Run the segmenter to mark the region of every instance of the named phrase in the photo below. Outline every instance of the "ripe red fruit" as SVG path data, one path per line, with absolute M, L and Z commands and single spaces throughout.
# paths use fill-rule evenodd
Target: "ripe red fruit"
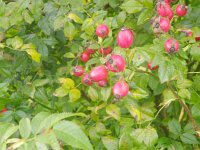
M 114 93 L 115 98 L 119 99 L 126 96 L 128 94 L 129 90 L 129 85 L 124 81 L 120 81 L 116 82 L 112 89 L 113 95 Z
M 148 69 L 152 70 L 156 70 L 160 67 L 158 66 L 152 66 L 152 62 L 148 62 L 147 67 L 148 65 Z
M 179 4 L 176 8 L 176 14 L 181 17 L 185 15 L 186 15 L 187 11 L 187 7 L 185 5 L 181 4 Z
M 166 52 L 171 53 L 178 52 L 179 46 L 179 42 L 176 40 L 172 38 L 170 39 L 168 39 L 165 43 L 164 45 Z
M 171 14 L 171 9 L 169 4 L 167 3 L 158 3 L 157 10 L 158 15 L 164 17 L 169 16 L 170 12 Z
M 113 54 L 113 56 L 112 54 L 108 60 L 107 60 L 106 64 L 109 70 L 113 72 L 120 72 L 124 71 L 126 63 L 125 62 L 124 58 L 122 56 Z
M 7 112 L 7 108 L 3 108 L 0 112 L 0 113 L 4 113 Z
M 163 0 L 168 4 L 170 4 L 172 1 L 173 0 Z
M 94 54 L 95 52 L 95 50 L 88 48 L 86 50 L 86 54 L 87 52 L 90 56 L 90 54 Z
M 198 41 L 200 41 L 200 36 L 196 37 L 195 38 L 196 43 Z
M 169 18 L 170 21 L 173 17 L 174 15 L 174 14 L 172 10 L 170 8 L 170 10 L 167 17 Z
M 91 76 L 92 81 L 96 82 L 107 79 L 108 74 L 107 70 L 105 66 L 99 66 L 94 68 L 93 68 L 90 73 L 90 78 Z
M 109 47 L 105 48 L 100 48 L 99 53 L 105 55 L 107 55 L 111 52 L 111 48 Z
M 105 80 L 98 81 L 98 86 L 102 87 L 106 87 L 108 83 L 106 82 L 108 82 L 106 78 Z
M 96 29 L 96 35 L 103 38 L 107 36 L 109 33 L 109 29 L 107 25 L 103 24 L 99 25 Z
M 90 58 L 90 54 L 86 53 L 88 52 L 83 52 L 81 55 L 80 60 L 83 62 L 87 62 Z
M 83 67 L 79 66 L 74 66 L 76 67 L 73 67 L 72 71 L 74 76 L 82 76 L 84 72 L 84 71 Z
M 132 45 L 134 38 L 133 32 L 129 29 L 124 28 L 123 27 L 119 33 L 118 32 L 117 40 L 118 46 L 122 48 L 128 48 Z
M 89 86 L 93 84 L 93 83 L 90 77 L 89 78 L 89 74 L 85 74 L 82 78 L 82 84 Z
M 170 28 L 170 24 L 169 19 L 165 18 L 160 18 L 160 29 L 165 32 L 168 32 Z

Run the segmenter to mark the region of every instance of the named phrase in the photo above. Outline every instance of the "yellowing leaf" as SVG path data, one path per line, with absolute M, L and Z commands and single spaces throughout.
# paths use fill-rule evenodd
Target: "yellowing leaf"
M 141 112 L 136 108 L 132 105 L 128 105 L 126 106 L 131 115 L 132 115 L 137 122 L 140 122 L 141 120 Z
M 63 87 L 58 87 L 60 88 L 56 89 L 55 93 L 53 95 L 57 97 L 62 97 L 66 96 L 69 92 L 69 90 Z
M 69 97 L 71 101 L 75 101 L 78 100 L 81 96 L 81 92 L 77 89 L 73 89 L 69 91 Z
M 71 22 L 66 22 L 66 23 L 64 27 L 64 31 L 65 37 L 69 39 L 70 41 L 73 40 L 74 36 L 75 36 L 76 30 L 74 26 Z
M 111 104 L 107 106 L 106 111 L 108 115 L 109 113 L 109 115 L 117 120 L 120 120 L 120 108 L 117 106 L 113 104 Z
M 64 87 L 71 89 L 69 88 L 74 88 L 75 86 L 75 84 L 73 80 L 69 78 L 59 78 L 59 84 L 60 82 L 63 86 Z
M 23 41 L 20 37 L 16 36 L 12 39 L 11 45 L 14 49 L 18 49 L 22 47 L 23 43 Z
M 34 61 L 39 62 L 40 62 L 41 54 L 39 53 L 34 49 L 28 49 L 26 52 L 31 56 Z
M 81 23 L 83 22 L 82 19 L 80 17 L 73 13 L 69 13 L 68 16 L 69 19 L 71 19 L 77 23 L 83 24 Z

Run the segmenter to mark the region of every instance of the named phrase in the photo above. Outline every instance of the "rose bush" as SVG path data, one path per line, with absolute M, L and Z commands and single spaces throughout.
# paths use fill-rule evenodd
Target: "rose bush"
M 200 139 L 200 42 L 200 17 L 200 4 L 198 0 L 80 0 L 19 0 L 13 1 L 5 0 L 0 2 L 0 129 L 0 150 L 45 150 L 49 149 L 58 150 L 73 150 L 77 149 L 92 150 L 100 150 L 104 149 L 111 150 L 134 150 L 145 149 L 190 150 L 199 149 Z

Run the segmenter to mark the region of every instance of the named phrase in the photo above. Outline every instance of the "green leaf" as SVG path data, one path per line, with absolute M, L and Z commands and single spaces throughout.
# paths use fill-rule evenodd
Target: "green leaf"
M 107 106 L 106 109 L 107 114 L 114 118 L 114 119 L 119 120 L 120 120 L 120 114 L 121 112 L 119 107 L 113 104 L 111 104 Z
M 65 37 L 67 37 L 70 41 L 73 40 L 74 36 L 75 36 L 76 30 L 74 26 L 71 22 L 66 22 L 65 26 L 64 27 L 64 31 Z
M 71 52 L 67 52 L 69 53 L 65 53 L 64 56 L 66 58 L 75 58 L 76 56 Z
M 199 143 L 196 138 L 195 135 L 188 133 L 183 133 L 180 137 L 182 142 L 186 143 L 187 144 L 199 144 Z
M 81 29 L 87 33 L 89 35 L 93 35 L 95 30 L 93 25 L 93 21 L 92 18 L 88 18 L 83 22 L 82 27 Z
M 141 112 L 138 110 L 140 109 L 138 109 L 131 104 L 125 106 L 127 107 L 127 108 L 130 113 L 137 122 L 140 122 L 141 120 Z
M 80 128 L 79 126 L 72 122 L 68 121 L 64 121 L 60 122 L 53 127 L 53 131 L 55 132 L 57 138 L 61 140 L 68 145 L 69 145 L 76 148 L 88 150 L 93 150 L 93 148 L 88 138 Z
M 26 22 L 30 24 L 34 21 L 33 17 L 31 16 L 28 10 L 24 10 L 22 14 L 23 17 L 25 21 Z
M 141 25 L 142 24 L 151 18 L 152 14 L 152 10 L 150 9 L 146 9 L 142 11 L 138 18 L 137 25 Z
M 139 143 L 144 144 L 148 146 L 153 146 L 156 142 L 158 138 L 158 135 L 155 129 L 151 127 L 147 127 L 149 128 L 142 129 L 140 128 L 136 129 L 135 128 L 131 134 L 132 138 Z
M 131 149 L 133 144 L 132 141 L 131 136 L 129 134 L 125 133 L 123 133 L 120 138 L 119 143 L 119 150 L 127 150 Z
M 182 78 L 178 78 L 177 83 L 177 87 L 180 89 L 182 89 L 190 87 L 192 85 L 192 81 L 191 81 L 187 79 Z
M 12 135 L 18 130 L 18 126 L 10 125 L 11 124 L 6 124 L 4 125 L 0 125 L 0 130 L 1 128 L 0 133 L 1 133 L 0 136 L 0 144 L 2 144 L 4 142 Z
M 192 46 L 191 49 L 190 53 L 194 59 L 195 60 L 200 61 L 200 47 L 196 46 Z
M 161 82 L 162 83 L 163 83 L 170 80 L 173 75 L 174 71 L 174 67 L 171 63 L 165 62 L 167 63 L 161 64 L 159 65 L 158 74 L 159 78 Z
M 79 16 L 74 13 L 69 13 L 68 16 L 69 19 L 71 19 L 77 23 L 82 24 L 83 22 L 83 21 Z
M 107 101 L 109 98 L 111 94 L 111 87 L 107 87 L 109 88 L 102 88 L 101 91 L 101 98 L 103 101 Z
M 19 125 L 19 130 L 20 134 L 22 137 L 23 138 L 28 138 L 30 136 L 31 132 L 31 127 L 30 120 L 28 118 L 24 118 L 20 120 Z
M 53 25 L 55 31 L 61 29 L 63 27 L 64 27 L 66 21 L 64 16 L 60 16 L 56 17 L 56 18 Z
M 97 92 L 93 87 L 89 87 L 88 94 L 88 96 L 92 99 L 90 100 L 94 101 L 98 100 L 99 97 Z
M 113 41 L 113 37 L 107 37 L 102 43 L 102 47 L 105 48 L 106 48 L 111 45 Z
M 36 79 L 33 83 L 34 86 L 36 87 L 43 86 L 49 83 L 51 81 L 48 79 Z
M 115 138 L 110 136 L 104 136 L 103 138 L 102 136 L 102 141 L 107 150 L 118 150 L 118 139 Z
M 181 89 L 178 91 L 178 95 L 183 98 L 190 99 L 191 95 L 190 91 L 186 89 Z
M 127 12 L 128 13 L 136 13 L 142 10 L 143 6 L 141 3 L 135 0 L 129 0 L 125 2 L 121 5 L 121 8 Z
M 50 128 L 55 124 L 64 119 L 67 118 L 75 116 L 85 117 L 86 116 L 82 113 L 56 113 L 54 114 L 53 114 L 45 118 L 38 127 L 36 133 L 38 133 L 45 129 L 46 129 L 46 130 Z
M 68 89 L 74 88 L 75 86 L 75 84 L 73 80 L 69 78 L 59 78 L 59 84 L 60 82 L 63 86 L 64 87 Z
M 73 89 L 69 91 L 69 97 L 70 101 L 74 101 L 78 100 L 81 96 L 81 94 L 80 90 L 76 89 Z
M 40 62 L 41 54 L 39 53 L 34 49 L 28 49 L 26 52 L 30 55 L 33 60 L 39 63 Z
M 120 12 L 116 18 L 117 24 L 121 26 L 122 24 L 123 26 L 123 24 L 126 19 L 126 14 L 123 10 L 122 12 Z
M 70 90 L 66 88 L 61 86 L 62 87 L 57 88 L 55 92 L 53 94 L 54 96 L 59 97 L 63 97 L 67 95 L 68 95 L 69 91 Z
M 181 127 L 178 121 L 174 119 L 168 122 L 169 131 L 173 133 L 178 136 L 179 135 L 181 134 Z
M 23 41 L 20 37 L 16 36 L 12 39 L 11 44 L 11 45 L 14 49 L 18 49 L 22 47 L 23 43 Z

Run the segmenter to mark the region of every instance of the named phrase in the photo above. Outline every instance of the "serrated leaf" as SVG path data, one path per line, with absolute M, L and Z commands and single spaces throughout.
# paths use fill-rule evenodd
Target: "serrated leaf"
M 31 57 L 34 61 L 39 63 L 40 62 L 41 54 L 39 53 L 34 49 L 29 49 L 25 51 L 31 56 Z
M 110 136 L 104 136 L 103 138 L 102 136 L 102 141 L 107 150 L 118 150 L 118 139 Z
M 65 21 L 65 17 L 63 16 L 58 16 L 55 20 L 53 26 L 55 31 L 61 29 L 63 26 L 64 28 Z
M 69 91 L 69 97 L 70 101 L 74 101 L 78 100 L 81 96 L 81 94 L 80 90 L 76 89 L 73 89 Z
M 200 61 L 200 47 L 198 46 L 192 46 L 191 49 L 190 53 L 195 60 Z
M 34 21 L 34 19 L 30 14 L 28 10 L 24 10 L 22 14 L 25 21 L 26 22 L 30 24 Z
M 2 128 L 5 130 L 1 131 L 0 132 L 0 133 L 3 132 L 0 136 L 0 145 L 5 141 L 18 130 L 18 126 L 10 125 L 2 125 L 1 124 L 0 129 Z
M 180 137 L 182 142 L 186 143 L 187 144 L 199 144 L 199 143 L 196 138 L 195 135 L 188 133 L 183 133 Z
M 23 138 L 28 138 L 29 137 L 31 133 L 31 129 L 30 120 L 28 118 L 24 118 L 20 120 L 19 125 L 19 130 L 20 134 L 22 137 Z
M 107 87 L 109 88 L 102 88 L 101 91 L 101 96 L 103 101 L 107 101 L 109 98 L 111 94 L 111 87 Z
M 97 92 L 96 89 L 92 88 L 94 87 L 89 87 L 88 94 L 88 95 L 92 101 L 94 101 L 98 100 L 99 97 Z
M 138 18 L 137 25 L 141 25 L 142 24 L 151 18 L 152 14 L 152 10 L 148 9 L 146 9 L 142 11 Z
M 70 89 L 75 87 L 75 84 L 73 80 L 69 78 L 59 78 L 59 83 L 63 84 L 61 85 L 67 85 L 63 87 L 65 87 L 65 88 Z M 69 88 L 67 88 L 67 87 L 68 87 Z
M 64 56 L 66 58 L 75 58 L 75 55 L 71 52 L 67 52 L 69 53 L 65 53 Z
M 119 107 L 113 104 L 111 104 L 107 106 L 106 109 L 107 114 L 114 118 L 114 119 L 119 120 L 120 120 L 120 116 L 121 112 Z
M 183 98 L 190 99 L 191 95 L 190 91 L 186 89 L 181 89 L 178 91 L 178 95 Z
M 122 12 L 120 12 L 116 18 L 116 20 L 118 25 L 122 25 L 126 19 L 126 14 L 123 10 Z
M 135 128 L 131 134 L 132 138 L 139 143 L 144 144 L 148 146 L 153 146 L 156 142 L 158 140 L 158 136 L 157 132 L 154 128 L 150 127 L 143 129 L 140 128 L 136 129 Z
M 64 26 L 64 31 L 65 37 L 67 37 L 70 41 L 73 40 L 74 37 L 76 32 L 75 26 L 70 22 L 66 22 Z
M 68 121 L 63 121 L 61 122 L 60 122 L 53 127 L 53 131 L 55 132 L 57 138 L 61 140 L 68 145 L 69 145 L 76 148 L 88 150 L 93 150 L 93 148 L 88 138 L 85 134 L 80 128 L 79 126 L 72 122 Z
M 137 108 L 132 105 L 126 105 L 126 107 L 130 113 L 137 122 L 140 122 L 141 120 L 141 113 Z
M 107 37 L 107 38 L 103 40 L 102 45 L 103 48 L 106 48 L 111 45 L 113 41 L 113 37 Z
M 18 49 L 22 47 L 23 43 L 23 41 L 20 37 L 16 36 L 12 39 L 11 44 L 11 45 L 14 49 Z
M 181 134 L 181 127 L 178 121 L 174 119 L 168 122 L 169 131 L 173 133 L 178 136 L 179 135 Z
M 136 13 L 142 10 L 143 6 L 141 3 L 135 0 L 129 0 L 125 2 L 121 5 L 121 8 L 127 12 L 128 13 Z
M 71 19 L 77 23 L 82 24 L 83 22 L 83 20 L 78 16 L 74 13 L 69 13 L 68 16 L 69 19 Z
M 173 65 L 171 63 L 167 63 L 167 62 L 163 64 L 160 64 L 158 70 L 158 75 L 161 82 L 162 83 L 163 83 L 170 80 L 173 75 L 174 71 L 175 70 Z

